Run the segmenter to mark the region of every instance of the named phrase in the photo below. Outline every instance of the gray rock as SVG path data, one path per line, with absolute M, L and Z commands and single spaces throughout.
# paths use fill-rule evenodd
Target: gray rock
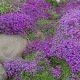
M 7 79 L 7 75 L 5 70 L 2 65 L 1 63 L 0 65 L 0 80 L 6 80 Z
M 22 57 L 21 56 L 24 49 L 27 45 L 27 40 L 19 36 L 13 35 L 12 36 L 10 35 L 0 34 L 0 62 L 3 62 L 9 59 L 14 59 L 18 57 Z

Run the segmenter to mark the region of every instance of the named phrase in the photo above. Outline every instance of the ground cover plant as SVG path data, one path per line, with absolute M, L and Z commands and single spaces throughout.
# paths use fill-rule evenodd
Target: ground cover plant
M 0 76 L 1 80 L 43 80 L 80 80 L 80 1 L 78 0 L 2 0 L 0 3 L 0 37 L 2 33 L 3 34 L 7 36 L 12 36 L 16 35 L 19 36 L 27 41 L 26 47 L 25 47 L 23 51 L 20 52 L 21 56 L 15 57 L 15 59 L 11 58 L 13 59 L 10 58 L 2 62 L 0 61 L 1 67 L 4 68 L 5 74 L 6 75 L 1 77 Z M 14 51 L 10 53 L 12 53 L 15 51 L 13 50 Z M 0 58 L 1 61 L 2 58 Z

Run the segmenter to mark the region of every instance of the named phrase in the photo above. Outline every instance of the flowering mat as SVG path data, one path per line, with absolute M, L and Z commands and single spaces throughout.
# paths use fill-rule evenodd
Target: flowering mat
M 80 0 L 0 0 L 0 80 L 80 80 Z

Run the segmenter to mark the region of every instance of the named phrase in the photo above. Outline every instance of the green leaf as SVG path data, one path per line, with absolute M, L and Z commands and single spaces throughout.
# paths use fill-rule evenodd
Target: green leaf
M 48 35 L 49 34 L 52 34 L 52 36 L 55 32 L 55 28 L 51 28 L 47 30 Z
M 46 71 L 43 72 L 39 74 L 36 74 L 36 76 L 33 76 L 32 80 L 55 80 L 53 75 L 50 74 Z
M 31 76 L 29 73 L 25 72 L 23 72 L 22 75 L 22 80 L 30 80 Z
M 80 72 L 78 72 L 77 75 L 80 79 Z
M 53 57 L 51 58 L 52 66 L 56 67 L 54 66 L 59 65 L 61 65 L 63 69 L 62 74 L 61 80 L 66 80 L 71 77 L 72 72 L 71 71 L 69 65 L 66 63 L 67 62 L 62 59 L 58 59 L 57 57 Z
M 54 19 L 59 19 L 60 17 L 60 16 L 56 11 L 52 11 L 51 14 L 51 16 L 52 14 Z
M 35 53 L 30 53 L 28 54 L 24 54 L 23 57 L 25 59 L 30 60 L 30 61 L 35 59 L 36 58 Z
M 1 14 L 11 11 L 11 7 L 10 6 L 2 5 L 1 3 L 0 8 L 0 12 Z
M 29 40 L 31 40 L 35 39 L 35 35 L 31 32 L 29 32 L 27 36 Z
M 48 0 L 48 2 L 52 5 L 56 7 L 60 6 L 59 5 L 56 0 Z
M 43 65 L 45 69 L 48 70 L 51 66 L 44 60 L 46 59 L 42 59 L 40 62 L 40 64 L 42 67 Z
M 49 24 L 51 21 L 51 20 L 40 19 L 39 21 L 38 19 L 38 24 L 41 26 L 45 26 Z

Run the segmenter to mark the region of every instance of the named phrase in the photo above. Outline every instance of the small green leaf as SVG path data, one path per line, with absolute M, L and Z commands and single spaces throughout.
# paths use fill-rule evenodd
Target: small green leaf
M 30 53 L 28 54 L 24 54 L 23 57 L 25 59 L 30 60 L 30 61 L 35 59 L 36 58 L 35 53 Z
M 35 35 L 31 32 L 29 32 L 27 36 L 29 40 L 31 40 L 35 39 Z
M 48 0 L 49 3 L 56 7 L 60 6 L 59 5 L 56 0 Z
M 49 28 L 47 32 L 50 34 L 54 34 L 55 33 L 55 29 L 54 28 L 50 28 L 50 30 Z
M 63 69 L 62 74 L 61 80 L 66 80 L 71 77 L 72 72 L 71 71 L 69 65 L 66 63 L 67 62 L 62 59 L 58 59 L 57 57 L 53 57 L 51 58 L 52 66 L 55 67 L 57 65 L 61 65 Z
M 51 66 L 44 60 L 46 59 L 42 59 L 40 62 L 40 64 L 42 67 L 43 65 L 45 69 L 48 70 Z
M 29 73 L 25 72 L 23 72 L 22 75 L 22 80 L 30 80 L 31 76 Z
M 0 12 L 1 14 L 11 11 L 11 7 L 4 5 L 0 5 Z
M 49 24 L 51 21 L 51 20 L 40 19 L 39 21 L 38 19 L 38 24 L 41 26 L 45 26 Z
M 35 74 L 37 75 L 33 76 L 32 80 L 55 80 L 53 75 L 48 73 L 49 72 L 45 71 L 39 74 Z
M 80 72 L 78 72 L 77 75 L 80 79 Z
M 60 17 L 60 16 L 56 11 L 52 11 L 51 14 L 51 16 L 52 14 L 54 19 L 59 19 Z

